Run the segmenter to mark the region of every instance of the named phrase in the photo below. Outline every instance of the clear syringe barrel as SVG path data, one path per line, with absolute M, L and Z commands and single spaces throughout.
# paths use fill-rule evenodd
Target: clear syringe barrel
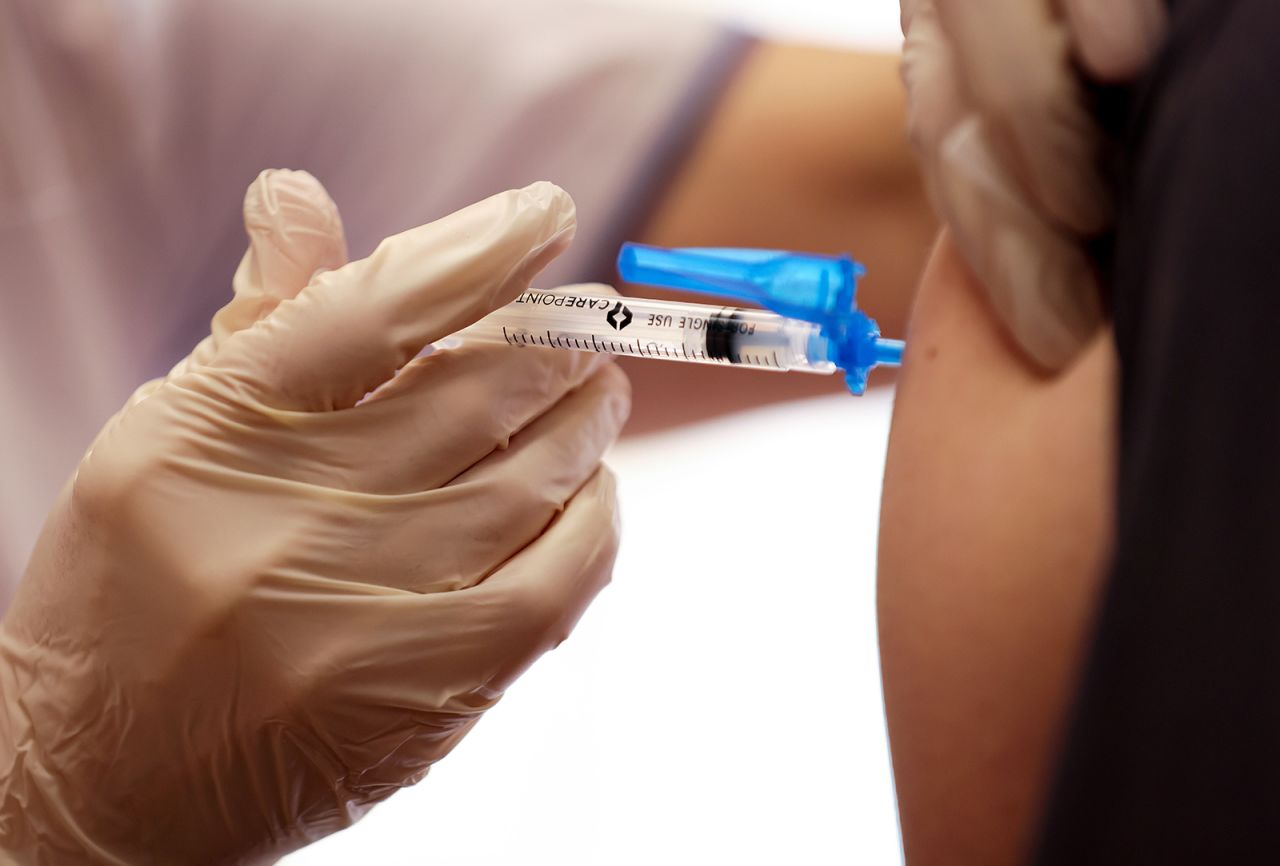
M 466 341 L 499 342 L 514 346 L 540 346 L 627 356 L 735 366 L 776 371 L 798 371 L 825 374 L 835 373 L 837 367 L 827 359 L 827 342 L 817 325 L 761 310 L 624 297 L 563 289 L 544 291 L 530 289 L 512 302 L 455 335 Z

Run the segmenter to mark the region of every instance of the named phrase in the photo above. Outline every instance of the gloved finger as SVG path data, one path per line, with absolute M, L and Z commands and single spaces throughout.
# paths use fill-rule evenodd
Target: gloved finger
M 243 206 L 244 224 L 250 244 L 233 277 L 233 298 L 213 317 L 210 336 L 191 355 L 191 364 L 207 363 L 221 343 L 234 333 L 249 327 L 272 312 L 280 302 L 297 296 L 317 272 L 343 267 L 347 260 L 346 240 L 338 209 L 321 183 L 307 171 L 271 169 L 263 171 L 247 189 Z
M 901 0 L 900 5 L 900 25 L 903 36 L 905 37 L 909 34 L 915 14 L 921 7 L 929 5 L 930 0 Z
M 371 492 L 403 492 L 433 489 L 451 480 L 491 452 L 506 448 L 512 437 L 611 362 L 605 355 L 549 349 L 480 345 L 467 345 L 414 362 L 397 377 L 392 391 L 354 409 L 359 417 L 353 432 L 366 442 L 368 459 L 359 468 L 360 485 Z M 315 416 L 322 426 L 328 417 Z M 408 440 L 403 433 L 407 430 L 414 432 Z
M 326 529 L 326 537 L 309 543 L 297 553 L 312 567 L 333 572 L 343 552 L 370 535 L 370 526 L 376 526 L 380 545 L 360 558 L 359 572 L 340 577 L 421 593 L 442 592 L 471 586 L 483 580 L 493 569 L 537 538 L 597 467 L 606 449 L 614 442 L 629 413 L 630 395 L 626 378 L 615 365 L 606 365 L 584 384 L 514 436 L 509 447 L 495 451 L 441 489 L 395 497 L 362 496 L 348 498 L 347 518 Z
M 221 340 L 266 316 L 282 301 L 296 296 L 318 271 L 338 269 L 347 263 L 346 243 L 341 219 L 336 205 L 318 180 L 305 171 L 267 170 L 247 189 L 243 211 L 245 227 L 250 239 L 250 247 L 233 278 L 234 299 L 214 317 L 212 329 L 214 338 Z
M 926 165 L 936 164 L 940 149 L 948 132 L 956 127 L 970 112 L 954 55 L 932 2 L 922 0 L 912 18 L 903 47 L 901 72 L 908 98 L 908 135 L 918 155 Z
M 509 448 L 497 450 L 439 491 L 444 496 L 466 495 L 478 504 L 469 530 L 475 545 L 475 562 L 491 564 L 512 555 L 541 532 L 597 468 L 606 450 L 616 441 L 631 411 L 631 389 L 627 377 L 616 365 L 606 364 L 585 384 L 515 436 Z M 458 588 L 472 585 L 484 576 L 474 571 L 457 575 L 436 588 Z
M 317 271 L 341 267 L 346 261 L 346 245 L 342 224 L 335 204 L 319 181 L 307 172 L 273 169 L 263 171 L 247 188 L 243 205 L 244 224 L 250 244 L 233 277 L 231 300 L 213 316 L 210 335 L 203 339 L 188 356 L 177 363 L 166 378 L 178 377 L 192 367 L 208 363 L 220 345 L 231 333 L 249 327 L 275 309 L 280 301 L 291 298 L 303 289 Z M 141 387 L 128 402 L 130 406 L 156 390 L 166 379 L 157 379 Z
M 935 0 L 942 26 L 952 46 L 972 107 L 981 115 L 993 147 L 1010 166 L 1017 185 L 1062 228 L 1084 236 L 1100 233 L 1109 223 L 1114 204 L 1100 169 L 1101 134 L 1086 106 L 1081 84 L 1073 70 L 1071 38 L 1065 22 L 1059 19 L 1048 0 Z
M 609 581 L 618 549 L 620 532 L 615 479 L 607 467 L 601 466 L 543 535 L 477 587 L 463 592 L 498 600 L 498 618 L 491 626 L 490 640 L 503 643 L 502 653 L 484 652 L 490 668 L 481 696 L 500 694 L 542 654 L 564 642 L 592 600 Z
M 485 709 L 493 705 L 510 682 L 541 654 L 561 641 L 609 578 L 618 543 L 617 505 L 612 475 L 601 467 L 585 482 L 547 529 L 482 583 L 467 590 L 422 595 L 311 575 L 300 569 L 267 574 L 255 585 L 251 602 L 240 607 L 240 632 L 264 644 L 256 651 L 290 662 L 270 668 L 282 696 L 307 696 L 279 709 L 295 747 L 329 778 L 360 789 L 362 802 L 372 802 L 396 787 L 419 780 L 431 764 L 445 756 Z
M 397 495 L 431 490 L 446 483 L 496 449 L 506 448 L 512 436 L 580 385 L 610 359 L 602 355 L 546 349 L 482 345 L 467 345 L 412 361 L 376 398 L 344 412 L 309 413 L 249 403 L 250 415 L 237 411 L 234 421 L 239 447 L 220 453 L 220 464 L 227 469 L 304 484 L 366 494 Z M 200 383 L 194 382 L 173 400 L 186 405 L 190 394 L 191 410 L 210 417 Z
M 944 147 L 936 180 L 940 208 L 968 261 L 987 290 L 995 310 L 1016 341 L 1037 364 L 1052 372 L 1064 368 L 1091 339 L 1104 320 L 1095 270 L 1082 246 L 1050 225 L 1013 191 L 1010 179 L 1002 174 L 1006 169 L 982 136 L 982 128 L 976 119 L 955 129 Z
M 250 418 L 237 421 L 237 435 L 244 446 L 224 455 L 225 465 L 243 472 L 318 486 L 390 496 L 433 489 L 448 482 L 496 449 L 506 448 L 512 436 L 586 381 L 611 358 L 601 354 L 467 342 L 464 338 L 460 345 L 415 359 L 380 389 L 357 406 L 343 412 L 307 413 L 256 405 Z M 595 284 L 567 288 L 600 294 L 617 294 L 610 286 Z
M 420 780 L 430 765 L 445 756 L 474 723 L 536 659 L 565 641 L 591 602 L 609 582 L 620 541 L 615 477 L 602 465 L 542 536 L 479 586 L 461 592 L 432 595 L 423 599 L 428 615 L 418 621 L 419 634 L 439 633 L 454 640 L 445 648 L 433 634 L 426 655 L 434 664 L 448 664 L 462 675 L 457 682 L 472 684 L 446 699 L 433 694 L 421 713 L 393 712 L 382 730 L 413 731 L 413 736 L 387 736 L 363 748 L 360 766 L 374 768 L 360 775 L 361 784 L 385 797 L 397 779 Z M 412 706 L 412 691 L 402 686 L 394 707 Z M 387 703 L 370 703 L 365 695 L 364 706 L 386 708 Z M 371 748 L 380 760 L 369 762 Z
M 264 402 L 279 408 L 318 411 L 348 408 L 383 383 L 428 344 L 457 331 L 505 303 L 528 286 L 528 281 L 567 245 L 575 228 L 574 206 L 568 195 L 550 183 L 539 183 L 517 191 L 505 192 L 435 222 L 384 240 L 370 257 L 319 275 L 294 300 L 280 306 L 273 315 L 226 341 L 212 364 L 246 388 L 258 391 Z
M 1064 6 L 1072 28 L 1077 56 L 1090 75 L 1103 82 L 1119 82 L 1133 79 L 1146 67 L 1163 41 L 1167 26 L 1167 10 L 1163 0 L 1064 0 Z

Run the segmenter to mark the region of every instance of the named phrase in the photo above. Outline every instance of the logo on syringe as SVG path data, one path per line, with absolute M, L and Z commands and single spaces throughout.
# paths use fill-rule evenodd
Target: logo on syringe
M 633 320 L 633 313 L 619 300 L 606 316 L 607 323 L 616 330 L 620 331 L 626 328 Z

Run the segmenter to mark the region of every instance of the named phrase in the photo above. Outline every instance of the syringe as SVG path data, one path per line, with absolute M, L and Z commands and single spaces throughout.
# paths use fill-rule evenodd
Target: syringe
M 513 302 L 457 335 L 468 341 L 503 342 L 515 346 L 543 346 L 637 357 L 740 366 L 747 368 L 832 374 L 838 368 L 828 357 L 826 342 L 816 324 L 781 317 L 766 311 L 604 295 L 565 289 L 552 291 L 528 290 Z
M 860 268 L 847 257 L 811 256 L 760 250 L 671 250 L 627 244 L 619 257 L 619 272 L 627 281 L 751 299 L 771 309 L 763 310 L 615 296 L 572 288 L 552 291 L 528 290 L 512 302 L 456 335 L 463 340 L 505 343 L 517 347 L 535 346 L 767 370 L 831 374 L 843 369 L 852 392 L 863 393 L 868 371 L 876 365 L 899 365 L 904 347 L 900 341 L 882 339 L 874 322 L 855 308 L 854 299 Z

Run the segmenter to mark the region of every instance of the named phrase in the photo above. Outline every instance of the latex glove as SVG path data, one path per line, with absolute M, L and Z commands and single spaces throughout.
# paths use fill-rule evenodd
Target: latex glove
M 236 277 L 236 300 L 215 319 L 214 334 L 165 380 L 148 386 L 104 428 L 55 506 L 0 635 L 0 848 L 28 863 L 246 863 L 267 861 L 350 824 L 388 794 L 423 777 L 535 658 L 561 641 L 608 577 L 618 541 L 613 480 L 599 460 L 629 411 L 629 388 L 615 367 L 585 353 L 469 345 L 409 362 L 420 349 L 512 299 L 569 242 L 575 223 L 572 201 L 549 183 L 509 192 L 384 242 L 369 258 L 312 276 L 313 270 L 340 265 L 342 239 L 333 205 L 309 175 L 277 174 L 259 179 L 246 200 L 252 246 Z
M 902 0 L 904 77 L 909 93 L 909 125 L 931 194 L 967 260 L 989 292 L 996 312 L 1031 359 L 1050 370 L 1064 367 L 1088 341 L 1103 319 L 1096 275 L 1083 243 L 1112 225 L 1112 195 L 1100 165 L 1101 133 L 1090 109 L 1080 71 L 1103 83 L 1131 78 L 1144 67 L 1162 40 L 1166 14 L 1162 0 Z

